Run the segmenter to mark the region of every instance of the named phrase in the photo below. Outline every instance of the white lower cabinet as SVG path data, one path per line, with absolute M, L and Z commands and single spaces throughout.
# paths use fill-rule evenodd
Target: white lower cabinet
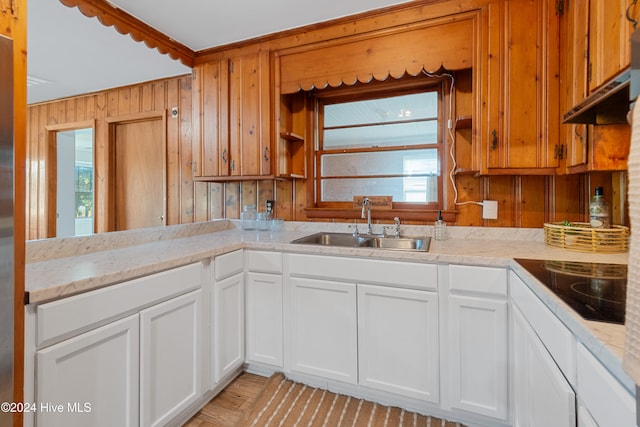
M 269 365 L 279 368 L 283 368 L 283 283 L 281 275 L 250 272 L 247 275 L 247 359 L 249 363 L 260 363 Z
M 284 366 L 284 328 L 283 255 L 279 252 L 249 250 L 245 252 L 246 272 L 247 308 L 246 317 L 247 321 L 246 330 L 247 353 L 246 358 L 248 363 L 266 365 L 262 368 L 283 370 Z
M 244 273 L 238 273 L 230 277 L 217 281 L 213 284 L 212 301 L 212 320 L 213 340 L 212 347 L 213 369 L 213 385 L 217 384 L 229 374 L 244 364 L 245 352 L 245 308 L 244 285 Z
M 438 404 L 440 399 L 439 323 L 437 269 L 435 264 L 325 256 L 290 254 L 288 259 L 289 271 L 285 299 L 287 303 L 286 316 L 289 357 L 287 366 L 292 371 L 339 381 L 369 389 L 371 393 L 386 392 L 399 397 L 410 397 L 414 403 L 419 401 Z
M 230 374 L 242 366 L 245 358 L 245 290 L 244 257 L 243 250 L 238 250 L 215 257 L 212 263 L 213 269 L 210 279 L 210 328 L 211 338 L 210 357 L 211 375 L 210 379 L 212 387 L 218 385 Z
M 52 426 L 138 426 L 165 425 L 202 396 L 202 280 L 203 268 L 201 263 L 196 263 L 36 306 L 34 310 L 28 310 L 29 322 L 36 329 L 24 335 L 34 340 L 26 345 L 25 356 L 35 358 L 34 390 L 25 386 L 25 398 L 39 403 L 34 419 L 25 416 L 25 425 Z
M 451 295 L 449 301 L 449 318 L 450 332 L 449 361 L 451 368 L 451 385 L 452 407 L 461 410 L 506 421 L 508 414 L 508 358 L 507 335 L 507 302 L 467 296 Z
M 584 419 L 588 419 L 587 414 L 582 414 L 581 420 L 585 425 L 589 425 L 589 421 L 594 421 L 599 427 L 636 427 L 636 404 L 635 399 L 631 394 L 593 355 L 585 346 L 579 343 L 577 347 L 577 387 L 578 395 L 581 406 L 584 404 L 588 410 L 588 414 L 593 418 L 584 423 Z
M 298 372 L 357 385 L 357 326 L 356 303 L 356 284 L 294 277 L 290 279 L 290 290 L 291 370 Z
M 438 297 L 436 292 L 359 284 L 357 288 L 358 302 L 358 353 L 359 383 L 364 386 L 430 402 L 435 404 L 439 404 L 439 370 Z
M 448 268 L 449 280 L 449 292 L 447 296 L 448 324 L 448 333 L 446 339 L 448 345 L 446 349 L 451 408 L 504 421 L 508 421 L 509 411 L 508 386 L 508 321 L 507 282 L 506 269 L 502 268 L 453 265 Z
M 516 305 L 512 306 L 512 343 L 513 347 L 514 421 L 514 427 L 532 427 L 543 426 L 576 427 L 576 397 L 575 393 L 547 350 Z
M 38 405 L 35 409 L 37 425 L 54 427 L 85 426 L 107 427 L 116 426 L 137 426 L 139 418 L 138 391 L 139 377 L 139 316 L 135 314 L 48 347 L 36 353 L 36 393 Z
M 141 338 L 140 361 L 140 426 L 159 426 L 164 425 L 197 400 L 202 393 L 201 386 L 201 326 L 202 322 L 201 303 L 202 291 L 198 290 L 151 307 L 140 312 L 140 334 Z
M 586 407 L 578 400 L 577 417 L 577 427 L 599 427 Z

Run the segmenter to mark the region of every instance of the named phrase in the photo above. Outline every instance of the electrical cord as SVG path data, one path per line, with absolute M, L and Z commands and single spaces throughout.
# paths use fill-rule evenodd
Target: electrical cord
M 455 136 L 453 132 L 453 96 L 455 85 L 455 79 L 453 75 L 449 73 L 435 74 L 430 73 L 423 69 L 422 72 L 429 77 L 439 78 L 442 77 L 448 77 L 451 81 L 449 92 L 449 115 L 447 129 L 452 142 L 450 148 L 449 152 L 452 163 L 452 167 L 449 173 L 449 178 L 451 182 L 454 193 L 454 206 L 473 204 L 483 206 L 483 203 L 478 201 L 472 201 L 458 202 L 458 192 L 454 176 L 457 166 L 454 150 L 455 146 Z

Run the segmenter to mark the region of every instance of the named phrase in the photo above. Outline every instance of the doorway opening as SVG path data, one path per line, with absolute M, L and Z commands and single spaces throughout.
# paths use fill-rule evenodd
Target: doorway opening
M 94 233 L 95 192 L 94 181 L 94 133 L 93 128 L 84 128 L 56 132 L 55 142 L 56 168 L 56 237 L 64 237 L 89 235 Z

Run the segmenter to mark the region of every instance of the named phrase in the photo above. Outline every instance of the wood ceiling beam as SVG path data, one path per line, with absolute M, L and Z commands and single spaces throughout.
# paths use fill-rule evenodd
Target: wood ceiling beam
M 192 50 L 115 6 L 105 0 L 60 0 L 61 3 L 69 7 L 76 7 L 87 17 L 96 17 L 104 26 L 113 26 L 120 34 L 129 34 L 133 40 L 140 42 L 144 42 L 146 46 L 157 49 L 161 54 L 165 54 L 174 60 L 178 60 L 188 67 L 193 67 L 196 53 Z

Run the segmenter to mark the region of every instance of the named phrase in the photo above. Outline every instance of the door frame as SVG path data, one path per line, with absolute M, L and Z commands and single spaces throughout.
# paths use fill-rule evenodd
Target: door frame
M 115 231 L 115 221 L 116 209 L 115 205 L 116 189 L 116 180 L 111 178 L 115 175 L 116 133 L 116 127 L 119 125 L 161 119 L 162 133 L 162 177 L 163 175 L 162 184 L 163 204 L 162 208 L 164 220 L 164 226 L 168 225 L 167 222 L 167 110 L 154 111 L 109 117 L 105 119 L 108 127 L 107 150 L 106 149 L 107 164 L 106 185 L 107 191 L 105 199 L 104 220 L 104 231 Z
M 93 136 L 94 148 L 93 152 L 94 182 L 94 216 L 93 233 L 97 232 L 99 197 L 98 171 L 101 169 L 97 163 L 96 148 L 95 144 L 96 140 L 96 120 L 90 120 L 48 125 L 45 126 L 46 149 L 45 157 L 45 179 L 44 188 L 38 191 L 40 197 L 44 198 L 41 205 L 44 215 L 40 216 L 45 218 L 45 234 L 47 238 L 56 238 L 57 187 L 57 132 L 63 132 L 91 128 L 93 131 Z

